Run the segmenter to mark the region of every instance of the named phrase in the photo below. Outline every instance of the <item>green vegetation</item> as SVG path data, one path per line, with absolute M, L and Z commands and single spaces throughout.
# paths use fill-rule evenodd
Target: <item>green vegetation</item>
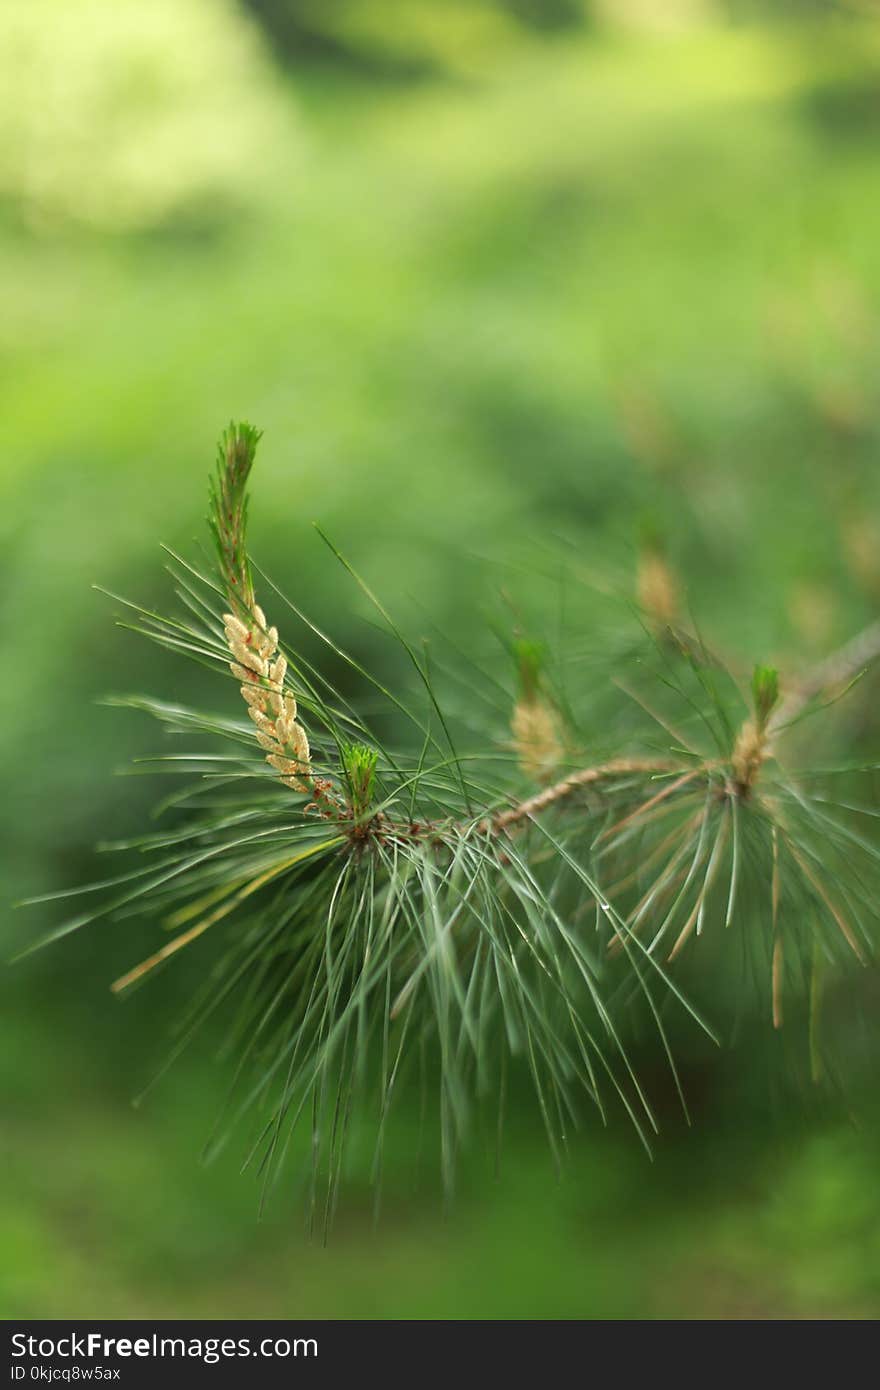
M 112 779 L 135 756 L 167 751 L 151 724 L 96 700 L 143 689 L 218 709 L 210 675 L 111 627 L 121 607 L 90 590 L 92 582 L 164 609 L 156 539 L 188 553 L 202 529 L 206 442 L 229 411 L 265 428 L 253 558 L 308 614 L 391 686 L 404 678 L 406 659 L 374 626 L 369 605 L 309 527 L 314 518 L 442 665 L 438 630 L 485 663 L 487 627 L 535 642 L 573 632 L 595 681 L 635 590 L 640 529 L 647 514 L 707 643 L 727 653 L 744 690 L 756 653 L 785 675 L 823 656 L 874 617 L 880 580 L 877 370 L 880 251 L 872 214 L 877 117 L 870 89 L 878 32 L 852 17 L 652 34 L 572 27 L 539 37 L 507 18 L 466 22 L 451 5 L 436 40 L 443 61 L 417 81 L 322 66 L 279 69 L 237 12 L 192 5 L 201 23 L 247 39 L 249 80 L 229 82 L 198 124 L 210 150 L 234 126 L 233 163 L 199 158 L 207 195 L 188 201 L 195 137 L 182 125 L 161 156 L 163 197 L 133 195 L 152 182 L 100 185 L 112 121 L 89 127 L 87 169 L 37 205 L 5 145 L 0 151 L 4 295 L 0 515 L 7 601 L 1 754 L 10 790 L 0 808 L 7 901 L 98 877 L 93 842 L 138 834 L 160 794 L 150 762 Z M 829 1026 L 843 1025 L 851 1087 L 839 1104 L 821 1097 L 800 1066 L 809 1021 L 795 1012 L 773 1036 L 764 1020 L 731 1020 L 721 1058 L 696 1046 L 685 1060 L 694 1127 L 687 1134 L 670 1100 L 651 1168 L 623 1124 L 578 1132 L 560 1184 L 524 1100 L 514 1106 L 500 1178 L 494 1179 L 495 1134 L 476 1134 L 446 1217 L 436 1167 L 436 1115 L 420 1116 L 417 1090 L 386 1135 L 382 1212 L 374 1229 L 368 1137 L 357 1143 L 328 1251 L 303 1243 L 301 1189 L 280 1187 L 257 1226 L 258 1187 L 238 1174 L 242 1145 L 232 1141 L 208 1167 L 198 1165 L 229 1084 L 222 1023 L 129 1109 L 176 1041 L 171 1025 L 212 964 L 207 942 L 120 1004 L 107 986 L 155 946 L 155 929 L 123 922 L 73 937 L 3 973 L 4 1192 L 2 1308 L 11 1315 L 600 1315 L 877 1314 L 876 1117 L 861 1088 L 875 1058 L 876 975 L 862 971 L 857 996 L 824 1001 Z M 859 691 L 792 735 L 829 766 L 854 736 L 870 761 L 878 730 L 872 702 Z M 58 921 L 42 908 L 11 920 L 10 954 Z M 35 118 L 38 84 L 14 97 L 22 120 Z M 541 662 L 540 685 L 558 705 L 558 672 Z M 310 661 L 322 648 L 300 624 L 294 638 Z M 876 803 L 876 774 L 867 774 L 861 800 Z M 147 84 L 147 111 L 171 109 Z M 351 695 L 353 678 L 337 665 L 330 674 Z M 560 560 L 576 581 L 560 596 Z M 766 672 L 755 703 L 773 704 Z

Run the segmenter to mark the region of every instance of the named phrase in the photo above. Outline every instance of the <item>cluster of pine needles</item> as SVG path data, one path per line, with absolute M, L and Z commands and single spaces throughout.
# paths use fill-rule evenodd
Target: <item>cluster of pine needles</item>
M 170 827 L 121 847 L 140 851 L 136 868 L 95 886 L 88 907 L 50 933 L 51 941 L 101 918 L 143 914 L 164 927 L 163 944 L 112 986 L 125 992 L 203 938 L 210 956 L 203 983 L 176 1041 L 175 1056 L 207 1019 L 218 1015 L 235 1060 L 226 1129 L 247 1115 L 252 1133 L 246 1158 L 270 1185 L 301 1122 L 311 1130 L 313 1204 L 333 1213 L 353 1114 L 373 1115 L 377 1179 L 390 1106 L 407 1077 L 421 1070 L 437 1088 L 442 1171 L 451 1184 L 457 1150 L 479 1106 L 503 1109 L 509 1068 L 529 1071 L 543 1124 L 557 1155 L 588 1101 L 602 1114 L 621 1105 L 647 1147 L 658 1123 L 627 1046 L 628 1018 L 636 1005 L 650 1024 L 687 1109 L 667 1031 L 672 1011 L 713 1036 L 677 977 L 682 956 L 698 959 L 705 940 L 735 933 L 752 967 L 759 1008 L 781 1029 L 789 1000 L 806 1000 L 813 1073 L 821 1073 L 820 979 L 872 957 L 880 854 L 868 827 L 877 808 L 837 799 L 840 771 L 786 766 L 786 731 L 837 697 L 859 672 L 830 661 L 822 689 L 781 691 L 775 670 L 758 666 L 746 691 L 698 639 L 668 621 L 668 583 L 652 620 L 647 575 L 640 627 L 627 664 L 616 656 L 611 703 L 564 700 L 553 679 L 554 657 L 540 641 L 510 637 L 510 681 L 462 662 L 457 673 L 471 715 L 464 725 L 442 706 L 429 664 L 353 570 L 380 623 L 399 640 L 413 677 L 404 695 L 390 691 L 265 580 L 262 601 L 322 645 L 370 708 L 384 702 L 400 735 L 390 748 L 317 666 L 284 645 L 257 602 L 247 539 L 247 490 L 259 434 L 243 423 L 222 435 L 210 503 L 217 568 L 208 574 L 171 555 L 179 614 L 166 617 L 130 604 L 128 626 L 225 677 L 220 714 L 138 697 L 127 700 L 197 746 L 164 759 L 167 770 L 199 775 L 166 801 Z

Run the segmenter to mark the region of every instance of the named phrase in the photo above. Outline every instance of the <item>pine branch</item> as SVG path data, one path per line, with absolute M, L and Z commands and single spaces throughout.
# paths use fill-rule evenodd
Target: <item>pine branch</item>
M 880 619 L 868 626 L 841 647 L 810 670 L 784 699 L 771 723 L 770 733 L 778 733 L 793 722 L 812 701 L 838 688 L 845 687 L 857 678 L 880 657 Z
M 378 605 L 416 669 L 431 706 L 423 716 L 312 625 L 310 630 L 416 734 L 386 750 L 323 674 L 280 643 L 256 599 L 247 535 L 249 483 L 260 435 L 251 425 L 231 425 L 222 435 L 210 495 L 223 612 L 216 609 L 217 580 L 179 562 L 177 578 L 185 616 L 168 618 L 130 606 L 130 626 L 169 649 L 236 676 L 250 723 L 137 696 L 130 703 L 155 715 L 172 733 L 226 741 L 227 753 L 176 753 L 156 763 L 170 773 L 189 770 L 201 780 L 166 800 L 185 821 L 135 842 L 149 863 L 102 885 L 98 903 L 63 923 L 46 939 L 56 939 L 104 916 L 159 915 L 176 935 L 116 983 L 121 991 L 212 940 L 216 956 L 182 1035 L 185 1040 L 216 1010 L 228 1008 L 231 1034 L 253 1075 L 238 1108 L 264 1117 L 253 1156 L 268 1184 L 301 1117 L 311 1114 L 313 1163 L 327 1175 L 326 1213 L 331 1213 L 344 1151 L 345 1127 L 356 1097 L 372 1097 L 377 1117 L 377 1165 L 389 1107 L 407 1066 L 432 1048 L 439 1074 L 439 1124 L 444 1175 L 451 1182 L 454 1153 L 481 1098 L 501 1094 L 511 1058 L 530 1073 L 541 1117 L 555 1152 L 585 1097 L 605 1115 L 608 1095 L 618 1098 L 646 1145 L 657 1121 L 628 1055 L 625 1027 L 638 1000 L 681 1092 L 661 1006 L 667 1002 L 714 1036 L 669 969 L 713 930 L 725 970 L 733 939 L 762 985 L 757 1007 L 782 1028 L 785 998 L 803 994 L 810 1012 L 809 1067 L 814 1078 L 831 1074 L 818 1018 L 819 978 L 873 958 L 880 893 L 880 851 L 859 818 L 879 812 L 827 790 L 818 774 L 779 767 L 774 743 L 813 698 L 849 680 L 880 653 L 880 622 L 815 668 L 781 700 L 776 670 L 756 666 L 745 720 L 738 685 L 696 639 L 668 641 L 672 588 L 655 553 L 639 587 L 654 602 L 656 641 L 631 655 L 627 682 L 615 665 L 614 684 L 632 698 L 625 721 L 610 721 L 592 682 L 556 698 L 543 643 L 512 639 L 509 706 L 498 711 L 499 678 L 486 678 L 488 721 L 476 723 L 473 667 L 460 677 L 472 750 L 459 756 L 428 668 Z M 302 704 L 337 753 L 327 776 L 319 775 L 299 709 Z M 612 756 L 585 758 L 602 741 Z
M 666 759 L 617 758 L 596 766 L 586 768 L 570 774 L 556 783 L 525 799 L 515 806 L 480 821 L 479 828 L 482 832 L 500 833 L 537 815 L 581 789 L 615 779 L 634 775 L 651 777 L 676 770 L 681 765 Z

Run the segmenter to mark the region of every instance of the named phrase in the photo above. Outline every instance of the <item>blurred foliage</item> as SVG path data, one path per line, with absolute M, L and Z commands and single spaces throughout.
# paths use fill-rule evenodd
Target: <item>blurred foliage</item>
M 417 637 L 441 631 L 486 654 L 486 614 L 544 638 L 565 624 L 602 646 L 610 590 L 622 613 L 634 588 L 640 517 L 652 516 L 699 623 L 747 679 L 756 658 L 789 670 L 870 620 L 879 594 L 880 242 L 876 234 L 874 89 L 880 33 L 853 5 L 729 25 L 725 7 L 670 5 L 675 26 L 638 23 L 651 6 L 595 7 L 589 24 L 538 34 L 501 5 L 413 4 L 402 33 L 383 4 L 320 7 L 348 47 L 430 57 L 417 82 L 305 62 L 276 73 L 251 17 L 218 1 L 39 3 L 3 10 L 6 63 L 0 143 L 4 312 L 0 328 L 2 632 L 1 755 L 9 790 L 0 808 L 6 900 L 96 876 L 93 843 L 140 827 L 165 784 L 110 772 L 156 747 L 154 729 L 94 703 L 105 692 L 141 688 L 220 704 L 224 691 L 112 627 L 113 606 L 90 583 L 164 605 L 159 540 L 185 549 L 202 530 L 204 484 L 218 427 L 233 414 L 265 427 L 255 556 L 312 615 L 392 679 L 398 659 L 307 524 L 316 517 Z M 685 1136 L 671 1117 L 650 1171 L 626 1133 L 578 1135 L 562 1185 L 523 1118 L 496 1185 L 478 1138 L 448 1219 L 428 1160 L 416 1188 L 417 1104 L 390 1138 L 383 1213 L 377 1230 L 356 1164 L 329 1252 L 302 1245 L 297 1192 L 284 1192 L 258 1228 L 254 1185 L 238 1177 L 235 1145 L 207 1170 L 196 1162 L 227 1082 L 207 1039 L 133 1112 L 128 1106 L 172 1043 L 166 1025 L 210 961 L 210 947 L 120 1007 L 106 991 L 146 941 L 106 929 L 63 944 L 3 975 L 3 1301 L 6 1315 L 874 1315 L 878 1310 L 876 1128 L 869 1097 L 837 1109 L 788 1091 L 747 1020 L 721 1060 L 692 1059 L 698 1125 Z M 876 703 L 858 693 L 839 717 L 876 748 Z M 20 944 L 49 920 L 35 911 L 9 929 Z M 877 1058 L 859 1034 L 852 1055 L 868 1072 Z
M 283 142 L 288 165 L 296 145 L 296 118 L 290 102 L 282 103 L 273 72 L 253 35 L 225 0 L 119 0 L 111 5 L 98 0 L 35 0 L 29 5 L 5 5 L 0 12 L 0 48 L 5 55 L 6 75 L 0 94 L 0 196 L 8 211 L 31 227 L 45 230 L 69 222 L 112 231 L 130 231 L 172 221 L 211 224 L 253 199 L 271 178 L 273 152 Z
M 242 0 L 245 9 L 261 24 L 280 57 L 297 68 L 312 64 L 339 68 L 357 77 L 379 80 L 419 80 L 449 72 L 449 65 L 472 54 L 474 48 L 506 41 L 517 27 L 550 34 L 584 25 L 589 11 L 584 0 L 327 0 Z

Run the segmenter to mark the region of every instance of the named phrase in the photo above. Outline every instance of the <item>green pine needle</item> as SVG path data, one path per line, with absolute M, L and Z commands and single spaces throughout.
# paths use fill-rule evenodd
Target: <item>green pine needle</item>
M 604 1119 L 617 1102 L 647 1147 L 658 1121 L 630 1049 L 635 1019 L 648 1023 L 687 1113 L 684 1082 L 674 1059 L 674 1038 L 687 1026 L 714 1036 L 704 1008 L 730 974 L 729 944 L 735 940 L 753 965 L 757 1009 L 780 1027 L 786 999 L 804 998 L 810 1021 L 806 1045 L 814 1077 L 825 1074 L 826 1027 L 818 1027 L 819 980 L 871 959 L 876 938 L 880 855 L 873 823 L 878 808 L 851 799 L 852 773 L 790 771 L 764 750 L 780 695 L 777 671 L 758 665 L 751 680 L 756 732 L 748 785 L 731 768 L 745 729 L 738 685 L 697 637 L 616 645 L 610 677 L 602 681 L 577 647 L 553 653 L 571 732 L 555 782 L 534 790 L 509 739 L 515 702 L 534 697 L 548 665 L 547 644 L 514 638 L 514 688 L 453 647 L 428 665 L 362 580 L 354 576 L 410 659 L 412 688 L 390 689 L 260 576 L 265 597 L 293 612 L 347 669 L 360 697 L 343 697 L 320 669 L 286 645 L 279 680 L 249 670 L 257 694 L 244 709 L 232 676 L 227 613 L 254 624 L 255 579 L 247 548 L 248 488 L 260 432 L 243 422 L 223 431 L 210 496 L 218 574 L 207 576 L 175 555 L 170 560 L 178 611 L 169 617 L 126 602 L 124 626 L 226 678 L 216 686 L 217 712 L 140 696 L 114 698 L 157 719 L 174 739 L 173 750 L 136 767 L 186 781 L 163 799 L 150 833 L 115 847 L 133 866 L 86 889 L 86 906 L 55 926 L 39 946 L 106 918 L 145 917 L 157 927 L 156 950 L 116 982 L 124 993 L 191 950 L 202 953 L 205 983 L 176 1032 L 175 1057 L 210 1017 L 222 1016 L 234 1075 L 229 1104 L 208 1152 L 248 1117 L 257 1127 L 245 1160 L 269 1192 L 301 1124 L 311 1130 L 313 1219 L 325 1224 L 333 1217 L 351 1127 L 372 1123 L 377 1182 L 388 1115 L 398 1093 L 424 1072 L 435 1094 L 442 1172 L 451 1187 L 457 1153 L 481 1108 L 498 1106 L 518 1069 L 531 1078 L 539 1118 L 558 1160 L 586 1104 Z M 311 747 L 306 797 L 266 754 L 299 717 L 307 720 Z M 389 748 L 370 729 L 380 705 L 397 727 Z

